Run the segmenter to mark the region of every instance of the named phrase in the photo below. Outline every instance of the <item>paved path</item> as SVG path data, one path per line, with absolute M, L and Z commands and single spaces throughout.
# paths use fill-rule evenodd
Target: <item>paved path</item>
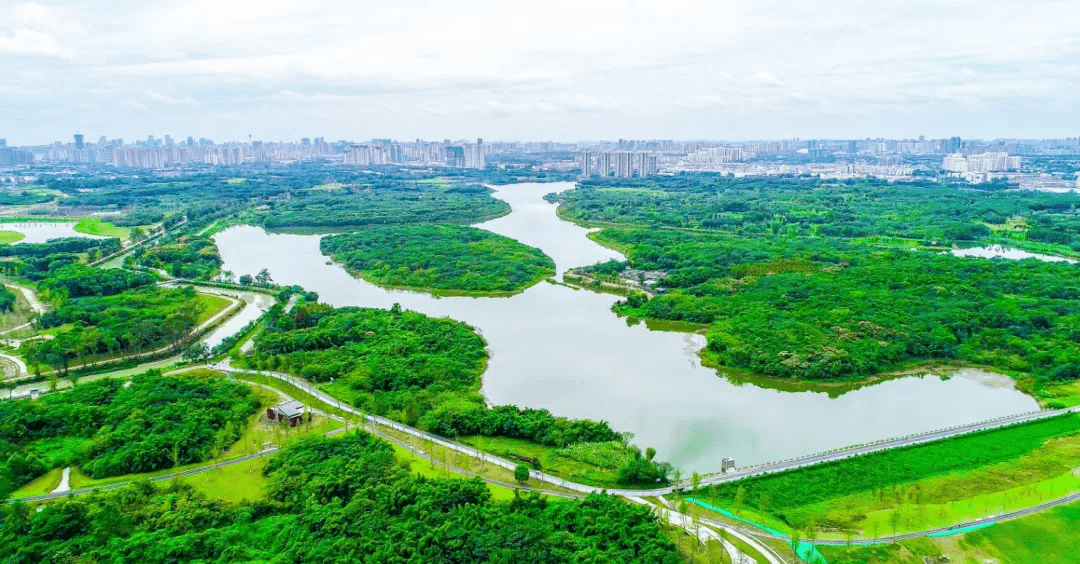
M 711 541 L 719 542 L 729 557 L 729 561 L 734 564 L 755 564 L 755 560 L 741 551 L 717 532 L 708 526 L 704 526 L 703 522 L 699 520 L 695 523 L 692 517 L 666 508 L 656 506 L 638 497 L 626 497 L 629 501 L 650 507 L 663 520 L 676 527 L 681 528 L 700 542 L 706 544 Z M 785 564 L 781 561 L 775 561 L 770 559 L 770 564 Z
M 24 297 L 30 305 L 34 312 L 40 315 L 46 311 L 46 307 L 38 298 L 36 294 L 32 289 L 9 283 L 4 283 L 5 286 L 12 289 L 18 290 Z
M 746 468 L 724 474 L 708 476 L 701 480 L 701 486 L 738 480 L 848 458 L 859 455 L 938 440 L 953 436 L 1051 417 L 1080 410 L 1076 408 L 1033 412 L 916 435 L 883 441 L 867 445 Z M 246 372 L 275 378 L 301 389 L 327 404 L 336 405 L 342 410 L 357 416 L 364 416 L 368 421 L 389 427 L 427 441 L 431 441 L 452 450 L 513 470 L 518 463 L 499 458 L 479 451 L 471 446 L 463 445 L 419 430 L 385 418 L 363 413 L 318 389 L 305 380 L 276 372 L 247 370 L 232 367 L 227 359 L 224 363 L 209 366 L 219 370 Z M 601 488 L 574 483 L 533 469 L 530 477 L 561 487 L 583 493 L 605 492 L 628 497 L 668 495 L 677 490 L 690 488 L 689 480 L 676 485 L 652 489 L 615 489 Z

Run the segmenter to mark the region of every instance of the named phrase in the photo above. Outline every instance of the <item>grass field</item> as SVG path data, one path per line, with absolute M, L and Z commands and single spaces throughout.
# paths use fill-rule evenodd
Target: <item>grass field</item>
M 204 493 L 207 497 L 233 503 L 244 501 L 257 501 L 265 498 L 267 493 L 266 488 L 269 482 L 262 472 L 270 457 L 264 457 L 194 475 L 181 477 L 179 481 L 191 486 L 196 490 Z
M 1080 405 L 1080 382 L 1072 382 L 1070 383 L 1049 387 L 1041 393 L 1049 407 L 1068 407 Z
M 0 244 L 9 244 L 14 243 L 20 241 L 25 238 L 25 235 L 19 232 L 13 231 L 0 230 Z
M 198 294 L 196 298 L 197 302 L 204 307 L 196 321 L 197 324 L 201 324 L 229 306 L 232 302 L 225 298 L 216 295 Z
M 1080 416 L 1069 416 L 902 449 L 898 449 L 744 481 L 732 485 L 706 489 L 702 497 L 721 508 L 737 512 L 741 508 L 736 500 L 742 488 L 742 514 L 775 525 L 778 519 L 788 526 L 822 528 L 826 537 L 843 538 L 844 530 L 853 529 L 865 539 L 953 524 L 1003 511 L 1027 507 L 1080 489 L 1080 478 L 1073 474 L 1080 462 Z
M 1077 562 L 1080 551 L 1080 537 L 1076 533 L 1080 520 L 1080 505 L 1074 504 L 1012 521 L 1004 522 L 964 535 L 931 539 L 922 538 L 868 547 L 818 547 L 830 564 L 943 564 L 947 562 L 953 564 L 1071 564 Z
M 1080 536 L 1076 533 L 1080 525 L 1080 505 L 1074 504 L 1018 520 L 1003 523 L 964 535 L 955 544 L 943 542 L 944 551 L 953 562 L 988 564 L 1064 564 L 1077 562 L 1080 551 Z
M 46 494 L 51 492 L 58 487 L 62 479 L 62 469 L 58 468 L 50 471 L 18 489 L 12 495 L 13 498 L 21 498 Z
M 85 217 L 80 219 L 74 228 L 76 232 L 91 235 L 110 237 L 115 237 L 126 240 L 130 235 L 130 229 L 125 227 L 119 227 L 98 218 L 90 217 Z
M 617 471 L 604 469 L 600 467 L 556 454 L 558 449 L 521 439 L 501 437 L 484 437 L 468 436 L 459 438 L 460 441 L 506 459 L 514 460 L 514 455 L 539 459 L 543 471 L 575 482 L 602 487 L 622 488 L 627 487 L 617 484 Z

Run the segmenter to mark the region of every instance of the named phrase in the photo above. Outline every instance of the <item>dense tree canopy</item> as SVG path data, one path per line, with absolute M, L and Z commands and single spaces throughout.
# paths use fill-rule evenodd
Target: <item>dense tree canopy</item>
M 107 379 L 84 383 L 65 393 L 47 395 L 36 401 L 22 400 L 0 402 L 0 445 L 9 445 L 15 453 L 6 463 L 0 460 L 0 480 L 5 478 L 14 488 L 29 481 L 49 468 L 61 465 L 78 465 L 88 475 L 98 478 L 158 470 L 209 459 L 236 441 L 247 420 L 259 407 L 259 402 L 247 386 L 218 379 L 162 376 L 160 372 L 151 371 L 132 379 L 129 386 L 118 380 Z M 57 459 L 48 441 L 59 438 L 72 440 L 65 458 Z
M 600 562 L 675 564 L 681 561 L 675 547 L 649 509 L 601 494 L 581 500 L 550 502 L 538 497 L 516 497 L 512 502 L 493 502 L 486 486 L 478 480 L 433 480 L 409 476 L 397 466 L 389 444 L 360 433 L 337 439 L 313 439 L 290 445 L 263 470 L 270 480 L 269 501 L 233 506 L 209 500 L 184 485 L 162 491 L 144 483 L 99 496 L 64 500 L 35 512 L 20 504 L 0 507 L 0 559 L 6 562 L 60 561 L 72 554 L 94 562 L 128 561 L 155 564 L 183 562 L 283 562 L 399 564 L 421 562 L 428 563 L 527 562 L 531 563 Z
M 369 228 L 351 233 L 323 237 L 320 244 L 322 252 L 344 263 L 347 269 L 374 283 L 387 286 L 470 292 L 496 292 L 519 291 L 554 273 L 554 262 L 540 250 L 485 230 L 457 225 L 418 225 Z
M 319 383 L 335 378 L 333 393 L 379 415 L 385 415 L 449 436 L 480 434 L 521 438 L 558 447 L 577 442 L 604 442 L 620 438 L 606 423 L 558 418 L 545 410 L 521 409 L 510 405 L 488 409 L 477 391 L 488 356 L 483 339 L 466 324 L 446 318 L 433 318 L 410 311 L 357 308 L 332 308 L 324 305 L 300 302 L 290 313 L 269 318 L 266 329 L 257 339 L 256 350 L 264 366 L 295 372 Z
M 205 236 L 187 235 L 176 239 L 136 251 L 132 257 L 135 263 L 140 266 L 165 270 L 174 277 L 190 279 L 211 279 L 219 273 L 222 260 L 212 239 Z
M 911 360 L 959 359 L 1033 373 L 1048 380 L 1080 378 L 1080 350 L 1075 337 L 1080 329 L 1080 282 L 1075 265 L 1028 260 L 1018 261 L 961 258 L 929 252 L 883 249 L 815 238 L 736 238 L 728 236 L 640 230 L 606 230 L 600 240 L 626 248 L 631 266 L 672 273 L 663 283 L 668 291 L 651 299 L 633 295 L 615 308 L 630 315 L 711 325 L 706 357 L 720 364 L 783 378 L 840 379 L 871 375 Z

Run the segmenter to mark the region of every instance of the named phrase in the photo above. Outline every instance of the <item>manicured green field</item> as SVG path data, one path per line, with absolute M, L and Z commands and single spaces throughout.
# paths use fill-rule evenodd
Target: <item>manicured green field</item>
M 196 321 L 199 325 L 208 320 L 229 306 L 232 302 L 225 298 L 218 296 L 203 294 L 199 294 L 196 300 L 203 308 Z
M 741 509 L 751 506 L 777 516 L 790 525 L 800 527 L 810 524 L 838 528 L 854 528 L 870 536 L 890 534 L 895 530 L 918 530 L 929 524 L 949 524 L 966 516 L 981 517 L 1003 507 L 1026 507 L 1080 487 L 1080 480 L 1070 475 L 1080 451 L 1080 416 L 1071 415 L 902 449 L 897 449 L 709 488 L 704 493 L 708 501 L 724 508 Z
M 17 242 L 25 238 L 25 235 L 19 232 L 13 231 L 0 230 L 0 244 L 8 244 Z
M 1077 533 L 1080 526 L 1080 505 L 1075 504 L 1014 521 L 1003 523 L 965 535 L 958 543 L 958 548 L 965 553 L 965 563 L 975 563 L 996 562 L 1012 564 L 1071 564 L 1077 562 L 1080 554 L 1080 537 Z
M 180 477 L 179 481 L 189 485 L 211 498 L 233 503 L 244 501 L 257 501 L 265 498 L 268 481 L 262 472 L 269 458 L 258 458 L 252 460 L 198 474 Z
M 125 227 L 119 227 L 98 218 L 90 217 L 80 219 L 74 228 L 77 232 L 85 234 L 109 237 L 116 237 L 122 239 L 128 239 L 130 235 L 130 229 Z
M 51 492 L 58 487 L 62 479 L 62 469 L 56 468 L 41 476 L 29 483 L 16 490 L 12 495 L 13 498 L 22 498 L 46 494 Z

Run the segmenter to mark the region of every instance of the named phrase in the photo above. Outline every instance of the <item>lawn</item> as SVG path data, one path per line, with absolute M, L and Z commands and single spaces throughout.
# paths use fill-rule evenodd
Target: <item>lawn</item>
M 762 509 L 792 526 L 802 527 L 812 524 L 829 529 L 855 529 L 871 537 L 938 526 L 947 525 L 1009 509 L 1029 506 L 1080 489 L 1080 479 L 1072 474 L 1080 457 L 1080 417 L 1068 416 L 901 449 L 897 449 L 709 488 L 701 495 L 707 502 L 738 513 L 737 497 L 741 488 L 743 514 L 760 514 Z M 833 535 L 841 538 L 842 531 L 834 530 Z
M 80 219 L 74 228 L 76 232 L 91 235 L 110 237 L 115 237 L 126 240 L 130 235 L 130 229 L 125 227 L 119 227 L 95 217 L 85 217 Z
M 59 485 L 62 479 L 62 469 L 58 468 L 50 471 L 18 489 L 12 493 L 12 498 L 21 498 L 42 495 L 49 493 L 56 489 Z
M 907 540 L 892 544 L 885 544 L 866 547 L 850 547 L 818 546 L 818 549 L 830 564 L 926 564 L 928 557 L 930 562 L 938 562 L 943 553 L 941 548 L 932 541 L 925 538 Z
M 0 230 L 0 244 L 9 244 L 14 243 L 20 241 L 25 238 L 25 235 L 19 232 L 13 231 Z
M 255 501 L 265 499 L 268 480 L 261 471 L 268 461 L 269 457 L 259 458 L 193 475 L 180 477 L 179 481 L 191 486 L 196 490 L 204 493 L 207 497 L 233 503 L 244 501 Z
M 1080 405 L 1080 382 L 1075 382 L 1049 387 L 1041 393 L 1048 407 L 1068 407 Z
M 199 294 L 196 298 L 198 304 L 203 306 L 202 311 L 197 319 L 196 324 L 198 325 L 203 323 L 215 315 L 229 306 L 233 302 L 220 296 L 205 294 Z
M 466 436 L 457 440 L 509 460 L 516 460 L 514 455 L 538 459 L 540 463 L 540 469 L 547 473 L 572 481 L 600 487 L 623 488 L 627 486 L 617 484 L 617 471 L 613 469 L 605 469 L 598 466 L 558 455 L 557 448 L 543 445 L 521 439 L 501 437 L 488 437 Z
M 1080 505 L 1072 504 L 1018 520 L 1003 523 L 964 535 L 957 543 L 957 548 L 964 553 L 965 560 L 952 559 L 955 562 L 990 562 L 1014 564 L 1074 564 L 1080 551 L 1080 536 L 1076 533 L 1080 525 Z M 946 554 L 952 552 L 946 544 Z

